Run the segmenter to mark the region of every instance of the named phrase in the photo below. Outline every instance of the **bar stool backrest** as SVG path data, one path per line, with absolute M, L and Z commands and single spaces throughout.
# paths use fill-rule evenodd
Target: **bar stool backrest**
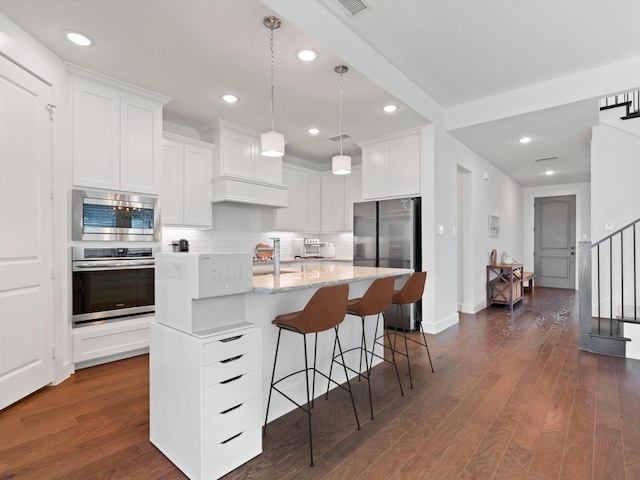
M 300 320 L 302 324 L 298 330 L 303 333 L 312 333 L 324 331 L 333 328 L 342 322 L 346 314 L 349 286 L 348 284 L 342 284 L 328 287 L 323 287 L 317 290 L 307 304 L 301 313 Z
M 393 300 L 394 302 L 402 305 L 415 303 L 422 298 L 427 275 L 427 272 L 414 272 L 409 278 L 402 288 L 393 294 Z
M 385 311 L 391 304 L 393 293 L 393 288 L 396 277 L 385 277 L 374 280 L 363 296 L 356 302 L 349 305 L 349 310 L 355 312 L 359 315 L 363 316 L 370 315 L 374 315 Z

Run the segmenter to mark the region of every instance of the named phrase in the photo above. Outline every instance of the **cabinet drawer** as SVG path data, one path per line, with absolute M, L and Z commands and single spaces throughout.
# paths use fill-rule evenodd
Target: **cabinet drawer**
M 259 395 L 260 390 L 260 385 L 259 370 L 257 369 L 240 376 L 229 380 L 224 383 L 217 383 L 206 388 L 204 392 L 204 413 L 206 418 L 238 405 L 255 396 Z
M 243 334 L 244 333 L 231 334 L 227 337 L 203 345 L 204 365 L 234 357 L 254 350 L 258 350 L 259 346 L 259 332 L 256 331 Z
M 258 349 L 244 354 L 239 354 L 231 358 L 210 364 L 204 367 L 203 376 L 203 385 L 206 387 L 248 372 L 259 367 L 260 355 Z
M 259 426 L 255 426 L 241 433 L 234 437 L 230 437 L 227 441 L 205 451 L 203 461 L 204 473 L 203 478 L 219 478 L 233 470 L 262 452 L 261 435 Z
M 260 426 L 260 411 L 259 398 L 257 396 L 227 411 L 224 411 L 205 420 L 204 427 L 204 448 L 208 449 L 217 445 L 239 433 L 256 426 Z

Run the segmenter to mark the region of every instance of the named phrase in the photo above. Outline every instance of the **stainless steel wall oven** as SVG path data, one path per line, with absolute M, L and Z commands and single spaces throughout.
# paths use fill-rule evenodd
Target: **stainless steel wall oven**
M 126 319 L 133 316 L 155 313 L 154 279 L 155 261 L 155 248 L 97 247 L 72 247 L 72 287 L 73 295 L 72 318 L 74 327 Z

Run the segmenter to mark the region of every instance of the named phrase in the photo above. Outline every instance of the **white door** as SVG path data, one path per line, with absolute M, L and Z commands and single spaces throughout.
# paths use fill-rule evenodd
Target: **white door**
M 0 56 L 0 410 L 53 381 L 53 361 L 52 357 L 53 335 L 52 306 L 52 202 L 50 198 L 51 181 L 51 130 L 47 102 L 49 98 L 50 87 L 8 60 Z

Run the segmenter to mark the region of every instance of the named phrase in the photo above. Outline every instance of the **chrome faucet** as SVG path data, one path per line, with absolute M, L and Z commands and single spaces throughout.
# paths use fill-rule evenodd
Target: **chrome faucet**
M 273 276 L 280 276 L 280 238 L 276 237 L 272 237 L 273 243 Z

